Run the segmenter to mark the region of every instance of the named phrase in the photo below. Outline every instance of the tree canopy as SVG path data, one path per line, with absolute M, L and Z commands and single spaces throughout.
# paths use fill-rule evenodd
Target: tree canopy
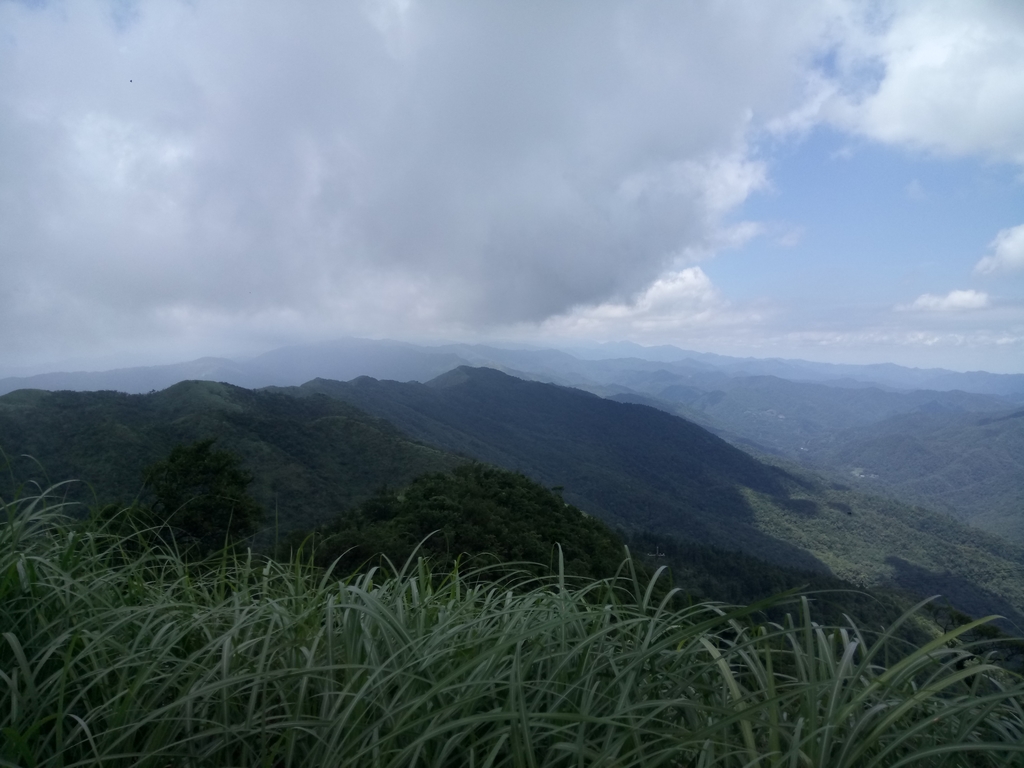
M 198 547 L 205 552 L 216 550 L 227 543 L 255 533 L 263 515 L 261 507 L 247 492 L 253 476 L 241 468 L 239 458 L 229 451 L 213 449 L 215 437 L 186 445 L 175 446 L 167 458 L 151 465 L 145 471 L 146 485 L 154 498 L 151 509 L 155 523 L 168 527 L 179 542 Z
M 417 547 L 443 568 L 461 554 L 492 555 L 500 561 L 538 564 L 524 568 L 540 573 L 558 570 L 558 545 L 560 545 L 565 573 L 579 576 L 604 577 L 613 575 L 624 558 L 623 542 L 603 524 L 589 517 L 550 490 L 517 473 L 474 462 L 445 473 L 432 473 L 420 477 L 401 491 L 383 489 L 376 496 L 321 529 L 316 536 L 316 560 L 325 565 L 340 557 L 342 571 L 352 570 L 382 554 L 399 566 Z

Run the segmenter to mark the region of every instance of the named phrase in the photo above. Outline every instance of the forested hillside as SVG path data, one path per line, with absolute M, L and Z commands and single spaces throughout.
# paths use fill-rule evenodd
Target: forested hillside
M 290 539 L 315 554 L 315 562 L 325 567 L 335 562 L 342 573 L 385 559 L 399 566 L 416 553 L 425 556 L 442 569 L 450 569 L 462 555 L 484 557 L 467 567 L 505 562 L 540 576 L 559 572 L 560 563 L 566 574 L 591 578 L 613 578 L 624 558 L 624 542 L 602 523 L 563 501 L 559 495 L 521 475 L 474 462 L 449 472 L 424 474 L 405 487 L 385 490 L 319 528 L 313 540 L 305 543 L 302 532 Z
M 289 391 L 301 397 L 325 392 L 389 420 L 420 440 L 524 473 L 548 486 L 564 486 L 566 500 L 614 525 L 660 533 L 745 552 L 776 563 L 825 571 L 864 585 L 890 585 L 922 592 L 955 595 L 956 604 L 972 614 L 1001 613 L 1024 625 L 1024 548 L 953 522 L 949 517 L 857 491 L 848 485 L 829 482 L 792 467 L 773 466 L 757 460 L 697 426 L 653 408 L 612 402 L 577 390 L 516 379 L 493 370 L 460 368 L 427 384 L 384 382 L 363 378 L 346 383 L 317 380 Z
M 850 430 L 810 444 L 806 461 L 810 465 L 840 473 L 860 488 L 908 499 L 951 514 L 972 525 L 1017 541 L 1024 541 L 1024 410 L 1015 409 L 996 413 L 938 413 L 926 411 L 894 417 L 873 425 Z
M 389 570 L 403 567 L 412 557 L 425 556 L 444 571 L 457 566 L 464 571 L 494 568 L 495 578 L 504 577 L 509 568 L 541 578 L 561 572 L 572 578 L 608 578 L 630 573 L 623 565 L 626 541 L 604 524 L 564 501 L 559 491 L 547 489 L 520 474 L 473 462 L 449 472 L 423 475 L 404 488 L 385 490 L 312 532 L 295 531 L 278 548 L 278 556 L 286 559 L 299 549 L 321 567 L 333 567 L 338 575 L 379 565 Z M 661 566 L 669 569 L 657 594 L 664 595 L 670 583 L 680 590 L 682 601 L 715 600 L 743 606 L 795 589 L 811 594 L 814 613 L 819 622 L 840 623 L 849 615 L 862 625 L 875 627 L 892 623 L 918 599 L 912 595 L 884 590 L 870 590 L 828 574 L 777 565 L 744 554 L 662 534 L 634 531 L 625 533 L 636 573 L 645 581 Z M 769 616 L 781 622 L 786 609 L 777 606 L 766 609 Z M 906 636 L 921 639 L 920 625 L 914 625 Z M 945 603 L 939 600 L 934 606 L 941 611 Z
M 108 392 L 51 392 L 23 390 L 0 397 L 0 447 L 9 458 L 10 468 L 0 474 L 0 498 L 13 498 L 17 485 L 33 482 L 45 487 L 53 481 L 78 480 L 64 488 L 71 499 L 88 503 L 129 502 L 142 493 L 143 468 L 165 457 L 175 445 L 215 437 L 217 447 L 236 453 L 255 478 L 251 493 L 266 511 L 265 529 L 311 528 L 375 493 L 381 486 L 401 486 L 422 473 L 447 469 L 461 462 L 457 457 L 410 440 L 391 425 L 342 402 L 325 397 L 299 399 L 212 382 L 185 382 L 146 396 Z

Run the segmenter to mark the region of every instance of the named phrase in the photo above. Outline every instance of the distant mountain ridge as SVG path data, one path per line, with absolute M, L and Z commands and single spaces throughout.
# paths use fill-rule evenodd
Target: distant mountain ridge
M 162 390 L 181 381 L 194 380 L 218 381 L 248 388 L 276 385 L 298 385 L 319 375 L 346 380 L 362 375 L 370 375 L 399 380 L 427 380 L 468 361 L 451 354 L 400 342 L 362 339 L 342 339 L 333 342 L 311 345 L 284 347 L 242 361 L 213 357 L 166 365 L 126 368 L 97 372 L 58 372 L 0 379 L 0 395 L 23 388 L 83 391 L 113 390 L 133 394 Z
M 586 348 L 571 348 L 567 350 L 584 359 L 602 359 L 636 357 L 645 360 L 667 362 L 694 361 L 733 375 L 766 375 L 797 381 L 828 383 L 832 386 L 860 386 L 866 384 L 905 390 L 964 391 L 1008 397 L 1024 396 L 1024 374 L 997 374 L 984 371 L 958 372 L 940 368 L 930 369 L 911 368 L 891 363 L 873 364 L 838 364 L 779 358 L 742 358 L 688 351 L 670 345 L 647 347 L 628 342 L 618 342 Z
M 422 345 L 386 340 L 346 338 L 324 343 L 282 347 L 250 359 L 240 360 L 212 357 L 167 365 L 127 368 L 96 372 L 58 372 L 0 378 L 0 394 L 23 388 L 85 390 L 111 389 L 135 394 L 162 389 L 180 381 L 196 379 L 222 381 L 245 387 L 297 385 L 316 377 L 348 380 L 362 375 L 402 381 L 425 381 L 460 365 L 488 366 L 536 377 L 551 377 L 552 383 L 607 385 L 610 372 L 626 370 L 655 371 L 666 366 L 674 373 L 717 373 L 729 376 L 773 376 L 792 381 L 817 382 L 836 387 L 879 386 L 902 390 L 962 391 L 1000 396 L 1024 403 L 1024 374 L 963 373 L 939 369 L 914 369 L 891 364 L 865 365 L 840 365 L 797 360 L 742 358 L 689 351 L 671 346 L 647 347 L 627 342 L 562 350 L 463 344 Z
M 722 430 L 764 450 L 796 458 L 813 444 L 841 432 L 882 422 L 892 417 L 925 411 L 940 414 L 998 414 L 1008 410 L 1012 405 L 1002 398 L 959 391 L 944 392 L 923 390 L 900 392 L 872 387 L 840 389 L 821 383 L 795 382 L 771 376 L 678 375 L 660 371 L 654 374 L 635 373 L 623 379 L 625 392 L 608 395 L 613 399 L 625 402 L 642 402 L 696 421 L 715 431 Z

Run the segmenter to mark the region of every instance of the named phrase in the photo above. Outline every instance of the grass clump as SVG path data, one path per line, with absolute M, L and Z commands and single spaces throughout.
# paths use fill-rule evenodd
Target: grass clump
M 793 598 L 793 619 L 773 624 L 754 621 L 763 605 L 734 608 L 708 602 L 679 608 L 671 595 L 655 600 L 655 582 L 641 583 L 627 560 L 620 578 L 577 582 L 560 575 L 540 579 L 509 571 L 498 581 L 464 569 L 435 574 L 424 559 L 346 577 L 305 565 L 229 555 L 197 564 L 165 550 L 147 549 L 120 532 L 74 529 L 42 495 L 6 504 L 0 536 L 0 764 L 24 766 L 615 766 L 778 766 L 1021 765 L 1024 760 L 1024 692 L 1019 681 L 959 643 L 967 624 L 916 650 L 900 647 L 891 629 L 871 635 L 854 626 L 824 627 L 814 623 L 808 598 Z

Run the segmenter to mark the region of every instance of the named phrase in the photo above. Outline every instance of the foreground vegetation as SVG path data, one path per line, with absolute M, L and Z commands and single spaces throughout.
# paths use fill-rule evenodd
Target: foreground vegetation
M 774 766 L 1021 765 L 1024 760 L 1024 690 L 1019 679 L 977 657 L 961 641 L 969 624 L 914 650 L 901 646 L 890 630 L 873 636 L 855 627 L 818 627 L 808 598 L 791 598 L 794 618 L 775 624 L 758 621 L 760 605 L 737 609 L 709 602 L 681 607 L 635 576 L 628 561 L 616 580 L 574 581 L 559 572 L 542 579 L 509 571 L 482 579 L 464 564 L 437 575 L 423 559 L 343 578 L 330 570 L 232 555 L 191 562 L 166 549 L 148 549 L 130 534 L 71 526 L 42 494 L 7 503 L 0 527 L 0 764 L 26 766 L 445 766 Z

